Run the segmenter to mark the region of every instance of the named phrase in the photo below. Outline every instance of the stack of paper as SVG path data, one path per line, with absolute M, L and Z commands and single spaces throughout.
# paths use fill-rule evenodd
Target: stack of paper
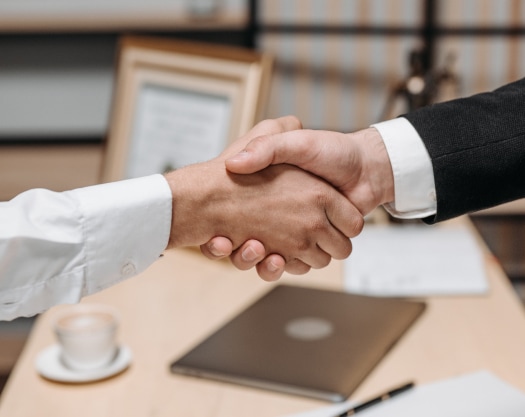
M 523 417 L 525 413 L 525 394 L 487 371 L 481 371 L 462 376 L 420 386 L 359 412 L 358 417 L 484 417 Z M 353 402 L 348 402 L 330 406 L 307 412 L 296 414 L 287 417 L 335 417 L 359 403 Z
M 353 253 L 345 262 L 345 289 L 353 293 L 376 296 L 417 296 L 482 294 L 488 292 L 488 285 L 485 273 L 482 253 L 471 232 L 465 227 L 409 226 L 371 226 L 365 227 L 361 235 L 353 240 Z

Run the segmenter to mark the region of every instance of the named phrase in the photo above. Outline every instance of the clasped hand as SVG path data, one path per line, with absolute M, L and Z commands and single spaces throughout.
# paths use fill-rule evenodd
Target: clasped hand
M 363 216 L 391 197 L 373 181 L 384 173 L 375 171 L 387 156 L 381 138 L 373 128 L 351 135 L 334 132 L 303 130 L 300 122 L 294 117 L 288 116 L 280 119 L 263 121 L 234 143 L 217 158 L 208 162 L 194 165 L 172 173 L 187 176 L 182 182 L 203 192 L 195 193 L 193 198 L 174 196 L 173 236 L 178 238 L 170 243 L 171 247 L 200 243 L 203 254 L 212 259 L 229 256 L 236 267 L 244 270 L 255 266 L 260 277 L 269 281 L 278 279 L 285 270 L 293 274 L 304 274 L 312 268 L 326 267 L 332 258 L 343 259 L 350 255 L 352 248 L 350 239 L 361 233 L 364 222 Z M 200 222 L 177 224 L 177 218 L 186 219 L 193 209 L 193 215 L 198 216 Z M 194 182 L 197 176 L 201 182 Z

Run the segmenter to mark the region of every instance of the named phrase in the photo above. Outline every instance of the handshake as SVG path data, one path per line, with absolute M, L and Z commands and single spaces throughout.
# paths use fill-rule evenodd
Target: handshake
M 332 258 L 343 259 L 349 256 L 352 250 L 351 239 L 360 233 L 364 224 L 364 216 L 380 205 L 394 200 L 394 182 L 390 160 L 381 136 L 374 127 L 348 134 L 326 131 L 303 130 L 300 122 L 295 117 L 289 116 L 274 120 L 266 120 L 258 124 L 215 159 L 183 168 L 165 175 L 173 195 L 172 225 L 168 248 L 195 245 L 200 245 L 202 253 L 213 260 L 229 256 L 236 267 L 245 270 L 255 266 L 260 277 L 269 281 L 277 280 L 284 271 L 294 274 L 304 274 L 312 268 L 326 267 Z

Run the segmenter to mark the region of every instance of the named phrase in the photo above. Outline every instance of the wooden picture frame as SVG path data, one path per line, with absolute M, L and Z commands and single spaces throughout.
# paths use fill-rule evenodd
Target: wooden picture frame
M 164 172 L 196 162 L 210 159 L 216 156 L 231 142 L 249 130 L 261 117 L 266 101 L 272 61 L 269 55 L 242 48 L 157 38 L 137 37 L 123 37 L 120 42 L 117 74 L 110 126 L 101 177 L 102 183 Z

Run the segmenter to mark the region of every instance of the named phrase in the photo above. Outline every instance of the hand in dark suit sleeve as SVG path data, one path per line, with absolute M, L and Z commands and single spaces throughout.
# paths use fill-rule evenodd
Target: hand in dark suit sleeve
M 520 198 L 525 197 L 525 78 L 493 91 L 429 106 L 404 115 L 416 129 L 424 142 L 432 161 L 437 197 L 437 212 L 435 216 L 424 220 L 432 223 Z

